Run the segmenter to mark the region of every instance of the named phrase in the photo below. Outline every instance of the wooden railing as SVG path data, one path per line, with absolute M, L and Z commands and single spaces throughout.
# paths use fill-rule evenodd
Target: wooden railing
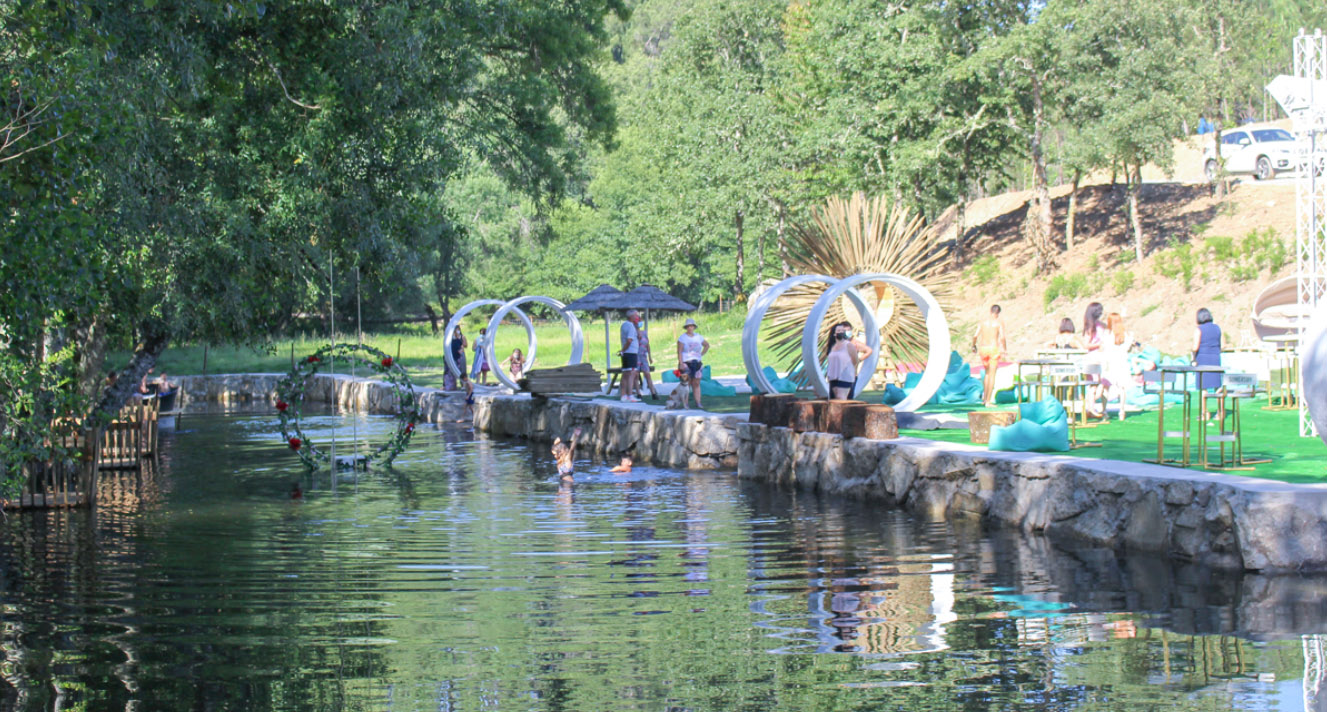
M 100 470 L 141 470 L 145 458 L 155 459 L 159 450 L 159 401 L 156 397 L 130 400 L 106 427 L 87 431 L 79 429 L 72 434 L 61 436 L 58 443 L 67 456 L 29 463 L 24 469 L 24 483 L 18 495 L 11 499 L 0 498 L 0 504 L 5 508 L 51 508 L 89 505 L 95 502 Z

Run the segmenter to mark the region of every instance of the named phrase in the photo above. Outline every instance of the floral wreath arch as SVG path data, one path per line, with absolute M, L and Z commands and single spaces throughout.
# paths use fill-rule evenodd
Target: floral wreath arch
M 388 354 L 369 345 L 342 343 L 325 347 L 298 362 L 289 374 L 278 382 L 276 390 L 276 407 L 280 420 L 282 436 L 290 448 L 296 452 L 306 467 L 313 469 L 330 461 L 330 453 L 316 446 L 303 432 L 301 426 L 301 411 L 306 389 L 325 364 L 336 359 L 353 359 L 365 364 L 386 383 L 392 386 L 397 406 L 397 427 L 391 438 L 368 454 L 366 464 L 381 461 L 389 464 L 408 445 L 418 420 L 417 400 L 411 380 L 405 370 Z

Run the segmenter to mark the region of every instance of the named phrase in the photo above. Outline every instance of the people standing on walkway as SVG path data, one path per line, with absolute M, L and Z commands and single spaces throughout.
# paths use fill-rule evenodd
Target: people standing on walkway
M 450 336 L 447 347 L 450 351 L 461 379 L 465 378 L 466 370 L 465 350 L 467 342 L 459 323 Z M 458 390 L 458 380 L 457 376 L 448 371 L 444 379 L 444 390 Z
M 867 356 L 872 352 L 870 348 L 856 342 L 848 322 L 837 323 L 831 333 L 832 344 L 826 357 L 826 375 L 830 388 L 830 398 L 844 400 L 853 399 L 858 370 L 863 347 Z
M 641 380 L 650 393 L 652 401 L 657 401 L 659 397 L 651 377 L 652 365 L 652 356 L 648 331 L 648 327 L 643 321 L 637 328 L 639 342 L 638 363 L 638 379 L 636 387 L 636 395 L 643 398 L 643 390 L 641 386 Z
M 1093 383 L 1087 389 L 1088 402 L 1086 412 L 1093 417 L 1100 417 L 1104 415 L 1104 409 L 1095 407 L 1104 398 L 1104 386 L 1101 379 L 1105 368 L 1105 354 L 1102 350 L 1110 336 L 1109 329 L 1103 321 L 1104 307 L 1100 302 L 1091 302 L 1085 310 L 1082 337 L 1083 348 L 1087 351 L 1083 364 L 1089 371 L 1086 377 Z
M 992 406 L 996 380 L 996 374 L 1000 359 L 1007 351 L 1005 330 L 1000 316 L 1002 308 L 998 305 L 992 305 L 986 319 L 979 323 L 972 336 L 972 348 L 977 354 L 984 369 L 982 402 L 986 406 Z
M 481 327 L 480 333 L 475 342 L 473 347 L 474 353 L 474 362 L 471 373 L 471 380 L 477 379 L 480 385 L 487 385 L 487 376 L 490 370 L 487 360 L 486 349 L 488 340 L 486 327 Z
M 622 375 L 621 385 L 619 389 L 621 402 L 640 402 L 633 394 L 635 390 L 637 379 L 637 371 L 639 360 L 639 342 L 638 325 L 641 319 L 639 312 L 633 309 L 628 311 L 626 317 L 620 328 L 620 352 Z
M 1197 327 L 1194 332 L 1193 345 L 1193 364 L 1197 366 L 1221 366 L 1222 330 L 1213 322 L 1213 318 L 1208 308 L 1199 308 L 1196 315 Z M 1222 380 L 1221 374 L 1211 373 L 1201 373 L 1199 377 L 1199 387 L 1203 389 L 1212 389 L 1220 387 Z
M 697 332 L 697 322 L 692 318 L 688 318 L 684 323 L 684 333 L 677 338 L 678 369 L 686 371 L 691 382 L 691 387 L 696 409 L 703 409 L 701 398 L 701 372 L 703 368 L 703 360 L 711 345 L 701 336 Z M 678 387 L 683 387 L 680 383 Z

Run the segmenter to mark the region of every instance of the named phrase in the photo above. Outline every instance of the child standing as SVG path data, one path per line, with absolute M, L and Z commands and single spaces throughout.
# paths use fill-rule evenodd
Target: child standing
M 507 370 L 513 380 L 518 380 L 523 377 L 524 367 L 525 366 L 523 354 L 520 348 L 516 348 L 512 353 L 507 362 Z
M 551 452 L 555 460 L 560 481 L 571 482 L 574 478 L 574 452 L 577 440 L 583 430 L 578 427 L 573 430 L 569 442 L 564 442 L 559 438 L 555 438 L 551 448 Z

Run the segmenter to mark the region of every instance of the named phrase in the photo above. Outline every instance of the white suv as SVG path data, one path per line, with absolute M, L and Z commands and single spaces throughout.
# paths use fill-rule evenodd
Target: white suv
M 1226 172 L 1230 174 L 1251 173 L 1258 181 L 1274 177 L 1277 172 L 1295 170 L 1297 166 L 1295 138 L 1287 131 L 1279 128 L 1249 129 L 1228 130 L 1221 135 L 1221 156 L 1225 163 Z M 1206 178 L 1211 181 L 1216 179 L 1219 170 L 1213 145 L 1204 150 L 1204 170 Z

